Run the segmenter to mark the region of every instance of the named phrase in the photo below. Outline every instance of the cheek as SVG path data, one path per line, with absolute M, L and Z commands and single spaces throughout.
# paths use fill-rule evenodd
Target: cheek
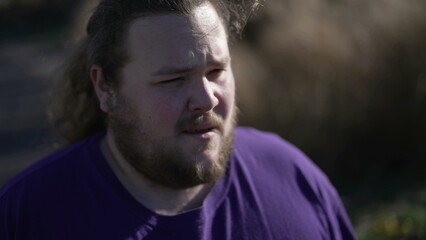
M 222 88 L 222 99 L 226 108 L 228 111 L 232 108 L 235 103 L 235 83 L 232 77 L 231 79 L 226 82 Z
M 228 88 L 228 96 L 232 101 L 233 103 L 235 99 L 235 81 L 233 80 L 231 81 L 230 82 Z
M 153 124 L 157 124 L 166 125 L 164 124 L 174 125 L 177 120 L 179 119 L 181 106 L 180 105 L 179 101 L 175 99 L 171 99 L 167 97 L 163 97 L 160 95 L 156 95 L 155 97 L 149 98 L 151 99 L 148 104 L 151 114 L 151 119 L 153 122 Z
M 132 106 L 132 111 L 137 113 L 139 119 L 140 119 L 150 126 L 160 129 L 164 128 L 165 129 L 175 124 L 175 123 L 179 117 L 180 109 L 181 109 L 179 99 L 176 93 L 169 91 L 160 90 L 153 88 L 142 82 L 134 80 L 132 81 L 129 80 L 121 90 L 120 94 L 125 97 L 125 104 L 128 104 Z

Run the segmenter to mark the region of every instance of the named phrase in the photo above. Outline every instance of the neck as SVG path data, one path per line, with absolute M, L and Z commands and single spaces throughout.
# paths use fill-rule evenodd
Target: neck
M 201 206 L 205 198 L 211 189 L 213 185 L 199 185 L 194 187 L 183 189 L 174 189 L 154 183 L 145 178 L 142 174 L 136 171 L 124 158 L 118 149 L 115 143 L 114 137 L 111 131 L 108 131 L 105 137 L 101 140 L 100 144 L 101 150 L 111 168 L 119 180 L 129 193 L 140 203 L 149 209 L 159 214 L 166 215 L 175 215 Z

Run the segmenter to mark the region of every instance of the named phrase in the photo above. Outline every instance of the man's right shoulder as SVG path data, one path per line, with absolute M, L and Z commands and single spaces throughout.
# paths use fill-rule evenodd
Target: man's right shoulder
M 36 188 L 43 187 L 43 186 L 48 187 L 52 180 L 53 179 L 63 179 L 70 178 L 69 174 L 73 174 L 72 168 L 78 168 L 82 161 L 87 160 L 87 154 L 90 154 L 90 142 L 93 137 L 89 137 L 81 141 L 56 151 L 52 153 L 31 165 L 26 169 L 19 173 L 4 184 L 0 189 L 0 200 L 7 195 L 19 194 L 19 192 L 26 188 L 32 188 L 38 185 Z

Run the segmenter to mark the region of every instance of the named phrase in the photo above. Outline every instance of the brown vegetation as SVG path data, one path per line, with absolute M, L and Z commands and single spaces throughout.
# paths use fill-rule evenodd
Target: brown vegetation
M 425 146 L 426 98 L 426 2 L 414 0 L 409 1 L 387 0 L 328 1 L 320 0 L 270 0 L 265 5 L 264 12 L 252 21 L 247 30 L 247 44 L 237 45 L 235 63 L 240 91 L 240 105 L 244 114 L 241 119 L 246 123 L 277 131 L 299 145 L 317 158 L 323 168 L 331 172 L 336 168 L 336 161 L 343 161 L 357 170 L 370 160 L 385 161 L 389 159 L 372 159 L 365 155 L 362 159 L 342 159 L 344 152 L 361 146 L 368 147 L 360 150 L 367 154 L 377 148 L 382 150 L 416 152 Z M 352 163 L 347 160 L 357 161 Z

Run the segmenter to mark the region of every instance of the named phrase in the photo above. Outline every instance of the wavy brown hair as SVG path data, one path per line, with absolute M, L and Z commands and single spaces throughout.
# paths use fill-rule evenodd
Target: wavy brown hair
M 66 61 L 56 85 L 48 113 L 54 134 L 66 141 L 62 144 L 70 144 L 83 139 L 106 128 L 106 115 L 101 111 L 90 79 L 89 72 L 92 65 L 99 65 L 102 69 L 105 82 L 113 88 L 118 88 L 120 84 L 120 71 L 128 59 L 127 53 L 123 45 L 131 21 L 139 17 L 155 14 L 173 13 L 182 14 L 189 14 L 193 8 L 209 1 L 216 9 L 230 37 L 240 33 L 249 15 L 254 7 L 258 5 L 256 0 L 250 1 L 240 0 L 236 1 L 206 0 L 102 0 L 95 9 L 87 25 L 86 34 L 81 41 L 73 55 Z

